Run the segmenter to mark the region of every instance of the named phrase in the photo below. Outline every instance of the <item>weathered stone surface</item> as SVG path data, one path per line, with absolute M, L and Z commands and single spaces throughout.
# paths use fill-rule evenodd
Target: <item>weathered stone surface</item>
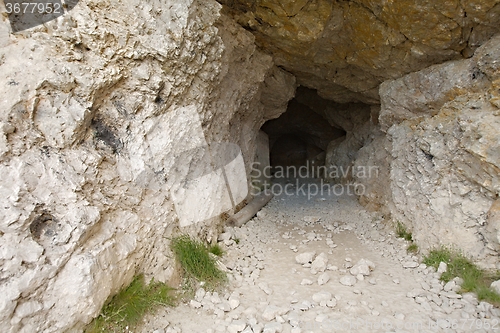
M 316 252 L 314 251 L 312 252 L 305 252 L 298 255 L 295 258 L 296 263 L 300 264 L 304 264 L 311 263 L 316 255 Z
M 455 245 L 484 266 L 494 267 L 498 253 L 497 227 L 494 201 L 500 190 L 500 153 L 497 148 L 500 142 L 499 131 L 500 126 L 499 109 L 491 100 L 496 86 L 490 81 L 498 78 L 497 62 L 500 42 L 500 37 L 495 37 L 477 50 L 477 54 L 471 59 L 439 65 L 409 75 L 400 79 L 384 83 L 381 88 L 382 108 L 380 119 L 385 125 L 390 143 L 388 149 L 392 156 L 390 164 L 390 190 L 389 203 L 393 217 L 410 226 L 419 247 L 428 248 L 442 244 Z M 446 82 L 440 78 L 450 78 Z M 479 70 L 482 65 L 485 71 Z
M 500 5 L 496 0 L 475 0 L 464 3 L 457 1 L 368 1 L 362 0 L 334 2 L 324 0 L 285 2 L 277 0 L 262 0 L 255 2 L 247 0 L 222 1 L 232 15 L 241 25 L 254 32 L 259 46 L 273 54 L 278 64 L 297 76 L 299 84 L 318 90 L 321 96 L 343 103 L 355 101 L 373 103 L 378 101 L 378 87 L 381 82 L 423 69 L 433 64 L 448 60 L 471 56 L 475 49 L 499 31 Z
M 14 332 L 36 328 L 43 332 L 78 331 L 98 313 L 107 298 L 129 283 L 134 275 L 141 272 L 160 281 L 168 281 L 174 277 L 174 266 L 168 254 L 168 237 L 187 220 L 185 213 L 207 216 L 207 220 L 183 227 L 183 231 L 192 233 L 210 241 L 216 238 L 218 213 L 233 206 L 228 196 L 210 200 L 198 199 L 196 207 L 173 202 L 182 189 L 175 184 L 203 159 L 198 148 L 208 143 L 229 142 L 239 146 L 247 175 L 255 154 L 258 128 L 268 119 L 279 116 L 296 89 L 294 76 L 274 66 L 272 58 L 256 50 L 253 36 L 220 12 L 221 6 L 214 1 L 195 2 L 191 1 L 144 2 L 133 0 L 120 2 L 83 0 L 72 10 L 56 20 L 1 40 L 0 83 L 0 180 L 1 207 L 0 214 L 0 292 L 0 332 Z M 242 188 L 247 185 L 243 174 L 235 183 Z M 227 192 L 226 186 L 213 184 L 219 193 Z M 8 25 L 6 16 L 2 16 L 2 33 Z M 216 174 L 214 168 L 205 170 L 207 175 Z

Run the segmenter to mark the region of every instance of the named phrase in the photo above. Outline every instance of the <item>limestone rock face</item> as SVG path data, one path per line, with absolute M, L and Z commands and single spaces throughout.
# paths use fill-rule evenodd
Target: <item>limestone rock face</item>
M 190 206 L 200 221 L 191 221 L 180 213 L 177 198 L 183 193 L 186 202 L 191 202 L 179 182 L 191 171 L 190 165 L 200 165 L 207 157 L 208 145 L 227 142 L 239 148 L 233 157 L 246 164 L 242 176 L 232 180 L 236 187 L 243 189 L 255 154 L 257 130 L 265 121 L 282 113 L 295 90 L 295 80 L 292 75 L 274 66 L 271 57 L 258 51 L 252 35 L 220 13 L 221 6 L 213 1 L 82 1 L 71 11 L 55 21 L 2 39 L 0 53 L 0 195 L 0 332 L 47 332 L 78 331 L 97 314 L 108 297 L 130 282 L 133 276 L 141 272 L 160 281 L 169 281 L 174 273 L 167 237 L 180 229 L 208 240 L 216 239 L 218 215 L 229 201 L 225 187 L 216 182 L 218 171 L 208 165 L 198 176 L 213 176 L 204 179 L 220 193 Z M 2 33 L 9 27 L 6 17 L 2 16 Z M 185 220 L 193 223 L 183 227 Z
M 441 244 L 453 244 L 485 266 L 493 266 L 498 260 L 498 224 L 496 199 L 500 191 L 500 110 L 497 104 L 499 91 L 497 84 L 499 76 L 500 36 L 492 39 L 479 48 L 473 58 L 434 66 L 393 81 L 385 82 L 381 88 L 382 107 L 380 120 L 387 132 L 389 143 L 388 150 L 390 154 L 390 199 L 394 218 L 409 225 L 419 246 L 427 248 Z
M 316 89 L 321 96 L 341 103 L 357 101 L 372 103 L 378 103 L 378 85 L 388 79 L 393 79 L 443 61 L 470 57 L 475 49 L 500 30 L 500 4 L 497 0 L 447 1 L 443 0 L 429 1 L 406 0 L 402 1 L 363 0 L 339 1 L 317 0 L 284 1 L 275 0 L 221 0 L 230 14 L 243 26 L 254 33 L 259 46 L 274 55 L 277 63 L 297 76 L 299 84 Z

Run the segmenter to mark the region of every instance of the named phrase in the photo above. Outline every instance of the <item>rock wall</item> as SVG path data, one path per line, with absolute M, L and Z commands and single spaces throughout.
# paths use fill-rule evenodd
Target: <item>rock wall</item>
M 378 196 L 373 193 L 371 199 L 389 207 L 394 219 L 402 222 L 410 228 L 419 246 L 424 249 L 442 245 L 453 245 L 485 267 L 498 267 L 499 243 L 498 233 L 499 227 L 495 206 L 500 190 L 500 106 L 499 102 L 500 90 L 500 35 L 478 48 L 473 58 L 432 66 L 419 72 L 413 73 L 396 80 L 384 82 L 380 90 L 382 105 L 379 122 L 388 136 L 370 150 L 375 160 L 383 161 L 389 168 L 388 182 L 389 190 L 381 191 Z
M 141 272 L 160 281 L 170 281 L 174 271 L 168 248 L 168 237 L 181 229 L 211 241 L 216 239 L 222 198 L 217 196 L 207 197 L 201 215 L 209 218 L 182 228 L 182 217 L 174 199 L 183 188 L 179 182 L 198 164 L 212 144 L 225 143 L 241 148 L 241 157 L 248 175 L 254 156 L 257 130 L 266 120 L 279 116 L 294 93 L 295 81 L 293 76 L 274 66 L 272 58 L 256 50 L 253 36 L 220 13 L 220 5 L 213 1 L 151 1 L 128 0 L 122 2 L 82 0 L 71 12 L 44 25 L 7 37 L 8 23 L 2 15 L 2 47 L 0 51 L 0 91 L 0 195 L 0 332 L 45 332 L 78 331 L 97 314 L 108 297 L 130 282 L 133 275 Z M 218 170 L 209 166 L 205 173 L 212 174 Z
M 258 45 L 273 55 L 277 63 L 296 75 L 300 84 L 317 90 L 322 97 L 342 103 L 352 102 L 379 103 L 378 87 L 381 82 L 423 69 L 431 65 L 450 60 L 470 57 L 475 49 L 500 30 L 500 2 L 496 0 L 406 0 L 396 1 L 374 0 L 353 0 L 345 1 L 311 0 L 283 1 L 279 0 L 219 0 L 225 5 L 228 12 L 243 26 L 254 33 Z

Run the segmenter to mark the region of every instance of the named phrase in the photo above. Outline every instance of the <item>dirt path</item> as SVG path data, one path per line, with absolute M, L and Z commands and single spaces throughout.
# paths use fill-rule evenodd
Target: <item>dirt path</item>
M 177 307 L 163 309 L 153 317 L 147 317 L 141 332 L 170 332 L 197 333 L 222 332 L 286 332 L 500 332 L 499 311 L 487 303 L 479 303 L 473 294 L 455 294 L 453 283 L 444 286 L 438 279 L 439 274 L 419 263 L 419 258 L 407 254 L 405 241 L 395 238 L 393 230 L 382 223 L 381 218 L 367 212 L 359 205 L 354 196 L 308 197 L 302 196 L 276 197 L 252 220 L 241 228 L 230 229 L 221 237 L 226 253 L 222 261 L 228 268 L 231 283 L 226 294 L 214 295 L 198 290 L 195 300 Z M 296 259 L 304 259 L 305 264 L 298 264 Z M 307 260 L 308 253 L 315 260 Z

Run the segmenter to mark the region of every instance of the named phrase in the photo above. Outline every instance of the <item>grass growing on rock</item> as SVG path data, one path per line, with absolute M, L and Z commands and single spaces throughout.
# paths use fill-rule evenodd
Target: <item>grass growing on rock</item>
M 160 306 L 171 306 L 174 302 L 174 298 L 172 295 L 172 288 L 163 283 L 152 281 L 146 287 L 143 275 L 137 275 L 133 280 L 128 287 L 123 289 L 110 300 L 103 308 L 100 315 L 89 324 L 85 331 L 86 333 L 109 332 L 119 332 L 134 331 L 134 329 L 140 322 L 145 314 L 153 312 Z
M 417 244 L 412 242 L 408 247 L 407 250 L 408 253 L 412 253 L 414 254 L 418 253 L 418 246 Z
M 397 237 L 402 238 L 408 241 L 413 241 L 411 233 L 407 231 L 406 227 L 400 222 L 398 222 L 396 226 L 396 233 Z
M 410 244 L 407 249 L 407 252 L 415 254 L 418 253 L 418 245 L 414 242 L 412 237 L 412 233 L 408 232 L 406 228 L 402 223 L 398 221 L 396 225 L 396 234 L 398 238 L 402 238 L 410 242 Z
M 187 235 L 181 235 L 171 240 L 171 248 L 177 260 L 182 268 L 188 279 L 194 279 L 201 282 L 204 282 L 208 288 L 213 289 L 219 286 L 226 281 L 226 275 L 217 265 L 216 259 L 210 255 L 214 252 L 222 253 L 222 249 L 219 247 L 212 247 L 211 250 L 203 243 L 194 239 Z
M 224 252 L 221 247 L 217 244 L 213 244 L 215 245 L 211 245 L 208 247 L 208 251 L 213 254 L 219 257 L 221 257 L 224 253 Z
M 427 256 L 425 256 L 423 261 L 427 266 L 431 266 L 437 269 L 442 261 L 447 264 L 447 271 L 441 274 L 440 280 L 447 282 L 456 277 L 462 278 L 463 282 L 461 285 L 462 292 L 475 292 L 479 300 L 484 300 L 500 307 L 500 295 L 490 288 L 491 283 L 499 278 L 499 272 L 488 272 L 480 269 L 461 253 L 447 248 L 443 247 L 439 249 L 431 250 Z

